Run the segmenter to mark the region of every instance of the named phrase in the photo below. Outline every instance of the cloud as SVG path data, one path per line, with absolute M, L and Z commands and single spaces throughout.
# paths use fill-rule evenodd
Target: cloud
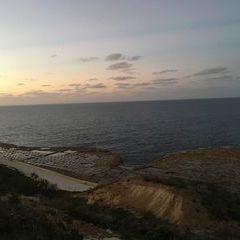
M 121 72 L 125 74 L 132 75 L 136 74 L 136 70 L 135 72 L 136 69 L 134 68 L 130 68 L 128 69 L 124 69 L 119 72 Z
M 133 85 L 129 83 L 117 83 L 116 85 L 118 88 L 125 89 L 133 88 Z
M 109 78 L 112 80 L 119 81 L 132 80 L 137 78 L 130 76 L 118 76 L 117 77 L 113 77 Z
M 78 61 L 84 63 L 91 62 L 99 60 L 99 58 L 97 57 L 87 57 L 83 58 L 79 58 Z
M 90 78 L 87 80 L 91 81 L 95 81 L 99 79 L 97 78 Z
M 53 97 L 59 96 L 59 93 L 57 92 L 48 92 L 41 90 L 37 90 L 33 91 L 30 91 L 20 95 L 20 97 L 27 97 L 38 98 Z
M 176 78 L 168 78 L 164 79 L 156 79 L 152 81 L 155 85 L 156 84 L 169 85 L 178 83 L 178 80 L 180 79 Z
M 209 80 L 224 81 L 230 81 L 234 79 L 232 75 L 220 75 L 222 76 L 212 77 L 205 80 Z
M 0 97 L 5 98 L 14 97 L 14 95 L 9 93 L 0 93 Z
M 85 84 L 84 87 L 85 89 L 90 88 L 91 89 L 95 89 L 106 88 L 106 85 L 102 84 L 104 83 L 99 83 L 97 84 L 92 85 L 90 84 Z
M 186 75 L 182 78 L 187 79 L 188 79 L 192 77 L 192 75 Z
M 115 85 L 119 88 L 124 89 L 131 89 L 139 87 L 148 87 L 153 84 L 150 82 L 142 82 L 140 83 L 118 83 Z
M 107 70 L 130 70 L 133 65 L 127 62 L 118 62 L 120 63 L 116 63 L 111 65 L 107 67 Z
M 23 83 L 19 83 L 16 85 L 21 86 L 25 86 L 25 84 Z
M 210 68 L 204 69 L 194 74 L 194 76 L 202 76 L 216 74 L 224 73 L 228 72 L 228 69 L 225 67 L 217 67 L 215 68 Z
M 64 89 L 60 89 L 59 92 L 64 92 L 62 93 L 68 92 L 72 92 L 74 90 L 72 89 L 66 88 Z
M 67 86 L 74 87 L 79 87 L 83 85 L 79 83 L 77 83 L 79 84 L 73 83 L 75 84 L 70 84 Z
M 119 53 L 113 53 L 109 55 L 104 59 L 107 61 L 117 61 L 126 59 L 126 58 L 123 54 Z
M 163 70 L 158 72 L 154 72 L 151 74 L 156 75 L 157 75 L 169 73 L 175 73 L 179 71 L 176 69 L 165 69 L 167 70 Z
M 104 59 L 107 61 L 120 61 L 124 60 L 129 61 L 137 61 L 141 59 L 141 56 L 136 56 L 128 57 L 120 53 L 113 53 L 109 55 Z
M 23 80 L 28 81 L 37 81 L 37 79 L 33 78 L 26 78 Z
M 77 84 L 71 84 L 67 85 L 70 87 L 74 87 L 76 91 L 77 90 L 91 89 L 95 89 L 106 88 L 106 87 L 107 86 L 102 83 L 92 84 L 81 84 L 75 83 Z
M 127 59 L 130 61 L 137 61 L 141 59 L 141 56 L 134 56 Z
M 133 84 L 134 86 L 139 87 L 143 87 L 148 86 L 152 84 L 151 82 L 143 82 L 141 83 L 137 83 Z
M 42 87 L 50 87 L 52 85 L 48 84 L 43 84 Z
M 65 88 L 61 89 L 57 90 L 59 91 L 49 92 L 41 90 L 36 90 L 27 92 L 20 95 L 18 95 L 18 97 L 25 98 L 40 98 L 38 99 L 56 98 L 64 96 L 69 96 L 79 94 L 84 92 L 83 89 L 76 89 Z
M 50 55 L 50 58 L 56 58 L 57 56 L 57 54 L 54 54 Z

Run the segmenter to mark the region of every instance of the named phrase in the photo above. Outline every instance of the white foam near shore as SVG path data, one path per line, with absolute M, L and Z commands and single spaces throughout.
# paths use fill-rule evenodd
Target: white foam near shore
M 50 170 L 35 166 L 14 160 L 12 161 L 4 159 L 4 157 L 0 156 L 0 164 L 16 169 L 28 176 L 29 176 L 33 173 L 35 173 L 41 178 L 46 180 L 52 184 L 56 184 L 58 188 L 59 189 L 63 190 L 81 192 L 86 191 L 93 188 L 97 186 L 97 184 L 95 183 L 81 180 L 58 173 Z

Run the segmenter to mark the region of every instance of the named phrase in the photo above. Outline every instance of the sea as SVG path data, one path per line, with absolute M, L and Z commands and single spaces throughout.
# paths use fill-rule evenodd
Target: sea
M 199 148 L 220 147 L 240 147 L 240 98 L 226 98 L 224 99 L 180 100 L 132 102 L 104 103 L 69 104 L 59 105 L 15 106 L 0 107 L 0 142 L 9 143 L 24 146 L 49 147 L 56 146 L 77 146 L 94 147 L 108 149 L 120 155 L 125 164 L 146 164 L 161 157 L 162 156 L 169 153 L 188 150 Z

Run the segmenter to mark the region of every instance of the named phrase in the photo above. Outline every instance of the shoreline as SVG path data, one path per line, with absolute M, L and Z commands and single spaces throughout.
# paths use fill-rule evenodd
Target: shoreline
M 15 168 L 29 176 L 34 172 L 41 178 L 46 180 L 53 184 L 57 185 L 59 189 L 70 191 L 81 192 L 89 190 L 102 185 L 114 182 L 131 177 L 140 177 L 149 176 L 156 177 L 160 176 L 165 179 L 172 178 L 186 178 L 191 181 L 211 181 L 214 179 L 220 181 L 220 175 L 225 175 L 224 179 L 235 183 L 229 185 L 236 189 L 235 182 L 230 173 L 229 163 L 230 159 L 234 164 L 238 164 L 234 159 L 240 157 L 240 148 L 235 148 L 228 146 L 216 148 L 199 148 L 192 150 L 175 152 L 166 154 L 160 158 L 155 160 L 148 164 L 127 166 L 123 163 L 120 157 L 108 150 L 92 148 L 79 148 L 69 147 L 54 148 L 50 147 L 46 148 L 38 148 L 19 146 L 8 144 L 0 143 L 0 164 Z M 216 169 L 216 160 L 225 166 L 224 170 Z M 212 173 L 217 170 L 218 174 Z

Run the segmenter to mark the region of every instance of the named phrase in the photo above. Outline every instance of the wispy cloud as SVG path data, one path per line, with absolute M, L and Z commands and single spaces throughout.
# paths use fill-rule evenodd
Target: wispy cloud
M 98 78 L 89 78 L 88 81 L 94 81 L 98 80 Z
M 130 68 L 128 69 L 124 69 L 119 72 L 121 72 L 125 74 L 132 75 L 136 74 L 136 69 L 134 68 Z
M 10 93 L 0 93 L 0 97 L 5 98 L 14 97 L 14 95 Z
M 19 83 L 16 85 L 21 86 L 25 86 L 25 84 L 23 83 Z
M 86 57 L 82 58 L 79 58 L 78 61 L 84 63 L 91 62 L 99 60 L 99 58 L 97 57 Z
M 176 69 L 168 69 L 160 71 L 151 73 L 154 75 L 158 75 L 170 73 L 175 73 L 179 71 Z
M 186 75 L 182 78 L 185 79 L 189 79 L 193 76 L 191 75 Z
M 129 61 L 137 61 L 141 59 L 141 56 L 131 56 L 129 57 L 121 53 L 111 53 L 113 54 L 109 54 L 105 59 L 107 61 L 120 61 L 124 60 Z
M 231 75 L 222 75 L 220 76 L 212 77 L 205 80 L 209 80 L 224 81 L 230 81 L 234 79 L 235 78 Z
M 56 58 L 57 56 L 57 54 L 54 54 L 50 55 L 50 58 Z
M 132 80 L 137 78 L 130 76 L 118 76 L 117 77 L 113 77 L 109 78 L 112 80 L 119 81 Z
M 142 83 L 137 83 L 133 84 L 134 86 L 139 87 L 143 87 L 148 86 L 152 84 L 151 82 L 140 82 Z
M 138 83 L 118 83 L 116 84 L 117 88 L 124 89 L 132 89 L 142 87 L 140 88 L 145 87 L 143 88 L 151 86 L 153 84 L 150 82 L 142 82 Z
M 107 67 L 107 70 L 128 70 L 132 68 L 133 64 L 126 62 L 120 62 L 113 64 Z
M 180 79 L 176 78 L 167 78 L 163 79 L 156 79 L 152 81 L 155 85 L 156 84 L 169 85 L 178 83 L 178 80 Z
M 41 90 L 33 90 L 35 91 L 30 91 L 20 95 L 20 97 L 26 97 L 39 98 L 50 97 L 54 97 L 59 96 L 59 93 L 57 92 L 48 92 Z
M 113 53 L 109 55 L 104 59 L 107 61 L 114 61 L 125 60 L 126 58 L 123 54 L 119 53 Z
M 52 85 L 48 84 L 43 84 L 42 87 L 50 87 Z
M 141 59 L 141 56 L 132 56 L 134 57 L 129 57 L 128 60 L 131 61 L 137 61 Z
M 67 86 L 72 87 L 73 87 L 78 90 L 82 89 L 86 89 L 90 88 L 89 89 L 93 88 L 98 89 L 102 88 L 106 88 L 107 86 L 102 83 L 92 84 L 88 84 L 74 83 L 75 84 L 70 84 Z
M 118 83 L 116 84 L 117 88 L 126 89 L 133 88 L 133 85 L 129 83 Z
M 37 81 L 37 79 L 33 78 L 29 77 L 31 78 L 26 78 L 23 80 L 28 81 Z
M 63 88 L 65 89 L 60 89 L 59 91 L 64 93 L 68 92 L 66 93 L 71 92 L 74 90 L 69 88 Z
M 224 73 L 228 72 L 228 69 L 225 67 L 217 67 L 215 68 L 210 68 L 204 69 L 194 74 L 194 76 L 201 76 L 210 75 Z
M 67 86 L 74 87 L 78 87 L 83 85 L 79 83 L 73 83 L 75 84 L 70 84 Z
M 107 86 L 106 85 L 102 83 L 97 83 L 99 84 L 90 85 L 92 84 L 86 84 L 83 86 L 85 89 L 90 88 L 91 89 L 95 89 L 106 88 Z

